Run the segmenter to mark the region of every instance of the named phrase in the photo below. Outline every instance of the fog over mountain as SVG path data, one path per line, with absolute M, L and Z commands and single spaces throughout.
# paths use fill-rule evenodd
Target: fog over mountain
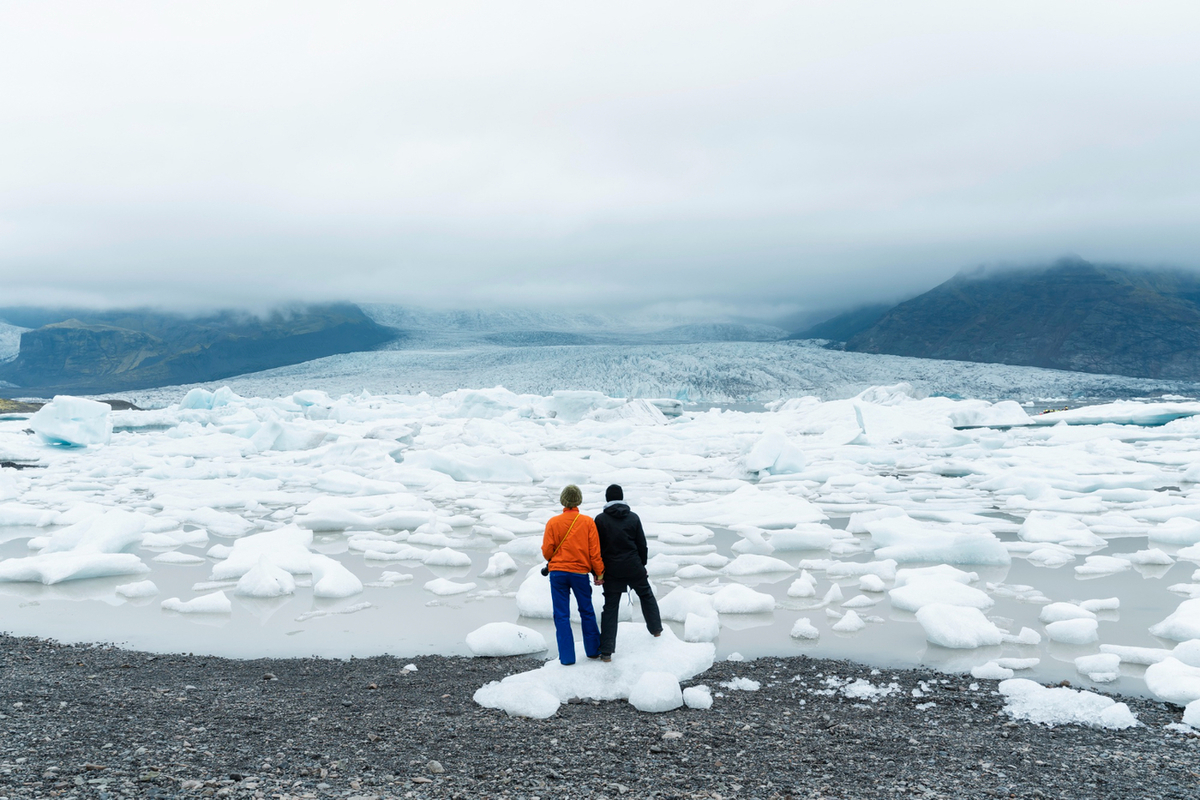
M 287 3 L 123 4 L 124 12 L 82 2 L 7 3 L 0 7 L 0 84 L 6 108 L 0 134 L 0 275 L 4 305 L 266 309 L 280 302 L 380 302 L 443 308 L 539 308 L 571 313 L 621 313 L 637 308 L 695 319 L 813 320 L 815 312 L 908 298 L 970 266 L 987 263 L 1044 263 L 1070 251 L 1097 262 L 1200 266 L 1196 188 L 1200 183 L 1200 7 L 1187 2 L 1014 2 L 989 6 L 920 0 L 912 3 L 611 3 L 593 7 L 551 3 Z

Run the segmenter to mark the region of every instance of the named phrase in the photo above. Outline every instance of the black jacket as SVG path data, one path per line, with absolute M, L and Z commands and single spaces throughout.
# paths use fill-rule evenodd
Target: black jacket
M 617 503 L 607 507 L 604 511 L 595 517 L 595 523 L 598 533 L 602 560 L 604 564 L 606 577 L 623 578 L 635 578 L 646 576 L 647 548 L 645 535 L 639 518 L 625 503 Z

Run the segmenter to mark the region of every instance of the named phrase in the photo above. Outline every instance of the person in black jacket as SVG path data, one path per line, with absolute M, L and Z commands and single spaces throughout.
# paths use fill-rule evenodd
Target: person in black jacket
M 632 588 L 638 595 L 643 616 L 650 633 L 656 637 L 660 636 L 663 628 L 657 602 L 650 587 L 645 566 L 647 561 L 647 543 L 640 519 L 623 500 L 623 487 L 614 484 L 607 488 L 605 509 L 594 519 L 599 537 L 601 557 L 605 566 L 604 595 L 605 601 L 601 617 L 600 653 L 602 661 L 610 661 L 615 650 L 620 602 L 627 589 Z

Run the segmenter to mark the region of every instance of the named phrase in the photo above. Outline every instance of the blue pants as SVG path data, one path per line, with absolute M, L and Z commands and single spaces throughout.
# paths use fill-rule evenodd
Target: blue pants
M 574 664 L 576 659 L 573 633 L 570 620 L 570 594 L 574 593 L 579 610 L 585 652 L 588 657 L 596 657 L 599 653 L 600 634 L 592 602 L 592 594 L 588 575 L 557 571 L 552 571 L 549 575 L 552 597 L 556 637 L 560 662 L 564 665 Z

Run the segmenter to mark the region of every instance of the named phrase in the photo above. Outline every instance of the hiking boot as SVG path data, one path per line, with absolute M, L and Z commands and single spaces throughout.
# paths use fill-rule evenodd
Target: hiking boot
M 660 631 L 653 633 L 652 635 L 656 638 L 660 637 L 662 633 L 661 629 Z
M 610 663 L 612 660 L 612 654 L 600 654 L 599 656 L 600 660 L 604 663 Z

